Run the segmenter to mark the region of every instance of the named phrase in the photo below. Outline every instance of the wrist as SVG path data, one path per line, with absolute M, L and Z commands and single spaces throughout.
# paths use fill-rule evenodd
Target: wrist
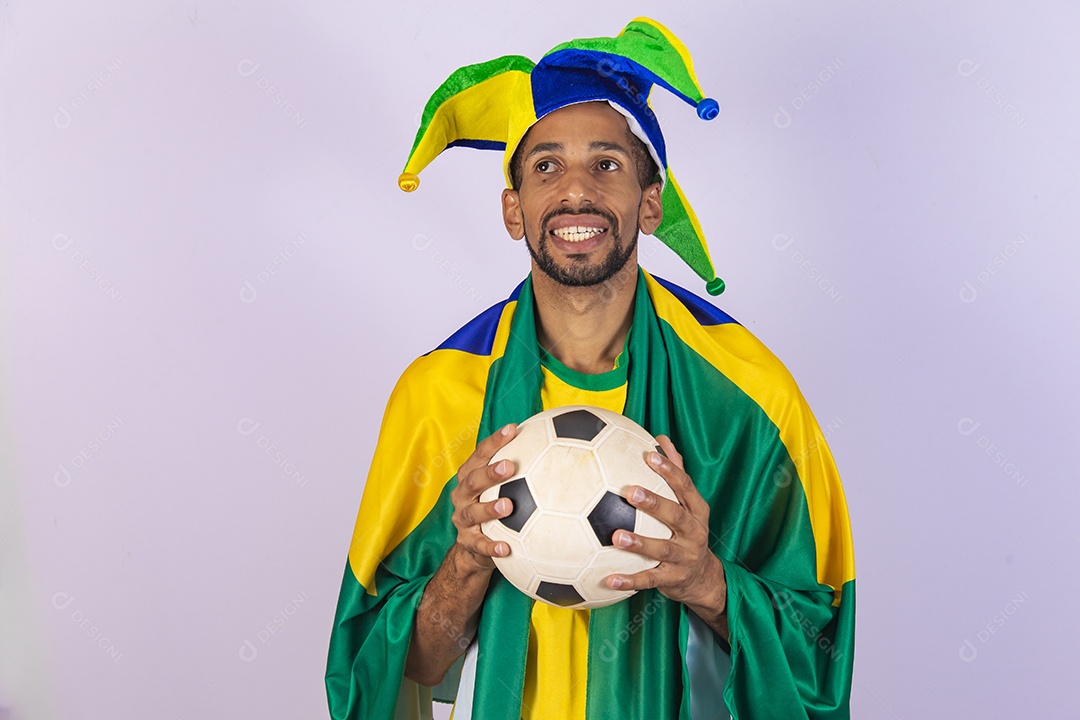
M 490 566 L 465 547 L 459 544 L 455 544 L 452 549 L 452 562 L 457 582 L 464 582 L 477 579 L 487 582 L 495 568 L 490 558 L 485 558 Z
M 706 580 L 703 584 L 704 590 L 700 598 L 696 602 L 687 603 L 694 612 L 711 626 L 716 627 L 725 621 L 727 612 L 727 597 L 725 575 L 722 561 L 713 554 L 713 560 L 710 564 L 710 568 L 706 575 Z

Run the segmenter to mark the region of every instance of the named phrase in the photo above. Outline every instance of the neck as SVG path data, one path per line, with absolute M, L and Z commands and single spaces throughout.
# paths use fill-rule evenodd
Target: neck
M 533 286 L 537 316 L 537 330 L 538 340 L 543 348 L 569 368 L 584 373 L 595 374 L 611 370 L 616 358 L 622 351 L 633 317 L 633 305 L 637 282 L 638 266 L 633 260 L 606 282 L 593 287 L 567 287 L 551 279 L 534 265 Z

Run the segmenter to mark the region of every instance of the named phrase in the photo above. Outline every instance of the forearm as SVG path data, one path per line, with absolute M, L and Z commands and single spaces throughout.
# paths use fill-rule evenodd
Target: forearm
M 458 545 L 453 545 L 439 569 L 428 583 L 417 611 L 404 676 L 422 685 L 433 686 L 438 684 L 454 661 L 463 653 L 476 633 L 480 606 L 486 593 L 492 570 L 479 568 L 467 557 L 468 553 Z
M 709 574 L 708 592 L 704 593 L 700 599 L 692 602 L 686 602 L 687 606 L 701 618 L 726 644 L 730 642 L 727 606 L 727 585 L 722 561 L 716 558 L 715 566 Z

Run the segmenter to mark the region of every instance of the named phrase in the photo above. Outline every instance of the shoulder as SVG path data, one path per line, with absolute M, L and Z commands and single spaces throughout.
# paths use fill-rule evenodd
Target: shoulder
M 435 401 L 441 398 L 452 400 L 462 395 L 483 394 L 486 386 L 487 375 L 493 362 L 501 356 L 505 346 L 505 339 L 521 285 L 508 298 L 486 309 L 454 332 L 434 349 L 413 360 L 400 377 L 390 399 L 402 396 L 425 398 Z
M 799 392 L 792 376 L 780 360 L 750 331 L 731 316 L 705 299 L 673 283 L 654 276 L 646 275 L 651 298 L 658 317 L 687 349 L 699 356 L 719 372 L 751 395 L 758 395 L 761 388 L 771 387 L 771 395 L 780 393 L 797 396 Z
M 660 302 L 663 306 L 665 299 L 669 303 L 673 299 L 702 326 L 710 326 L 737 323 L 731 316 L 705 299 L 678 285 L 657 276 L 646 273 L 646 277 L 651 296 L 654 301 L 654 305 Z M 658 315 L 662 308 L 658 307 Z

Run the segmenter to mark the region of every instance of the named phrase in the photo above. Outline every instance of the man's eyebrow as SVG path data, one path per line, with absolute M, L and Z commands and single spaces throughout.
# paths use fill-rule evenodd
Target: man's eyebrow
M 527 153 L 526 158 L 538 153 L 549 152 L 558 152 L 563 150 L 564 148 L 562 144 L 557 142 L 543 142 L 536 145 Z
M 619 143 L 607 141 L 594 141 L 590 143 L 590 150 L 595 151 L 608 151 L 619 152 L 629 157 L 630 153 L 628 149 Z
M 629 150 L 624 146 L 616 142 L 606 141 L 592 141 L 589 146 L 590 151 L 604 151 L 619 152 L 627 156 L 631 156 Z M 535 154 L 546 152 L 560 152 L 564 150 L 564 146 L 558 142 L 541 142 L 530 149 L 525 158 L 530 157 Z

